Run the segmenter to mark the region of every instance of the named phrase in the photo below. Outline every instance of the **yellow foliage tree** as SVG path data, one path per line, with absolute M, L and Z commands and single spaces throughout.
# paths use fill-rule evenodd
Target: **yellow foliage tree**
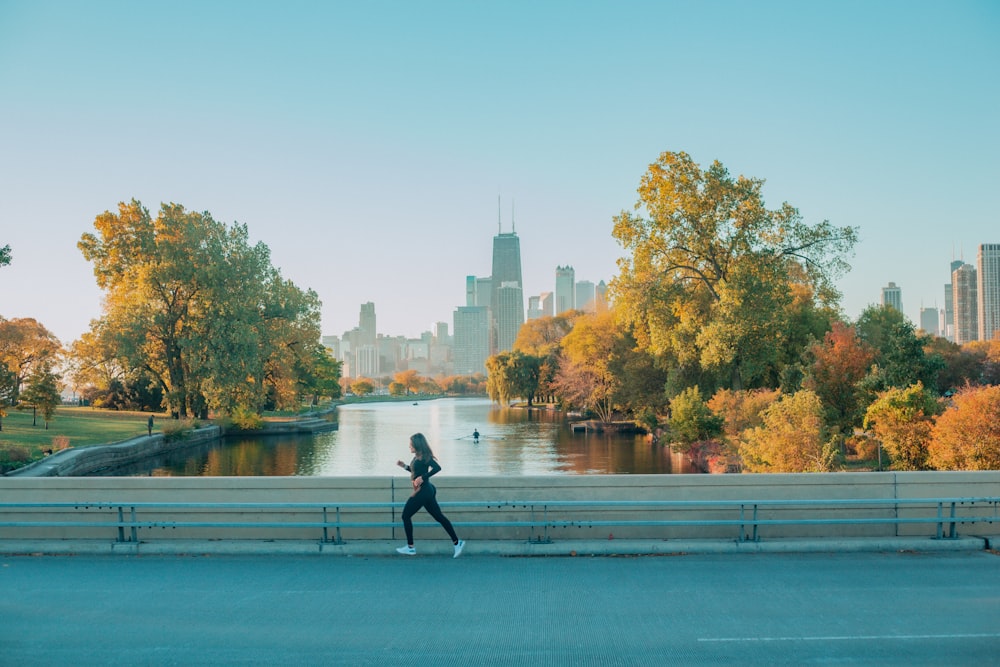
M 785 395 L 765 409 L 761 415 L 762 425 L 748 429 L 742 434 L 739 448 L 744 470 L 751 472 L 818 472 L 831 470 L 836 459 L 836 449 L 828 440 L 824 424 L 822 403 L 813 391 L 803 390 L 793 394 Z
M 951 470 L 1000 470 L 1000 385 L 982 387 L 966 387 L 954 395 L 951 406 L 938 416 L 930 436 L 928 447 L 928 464 L 933 468 Z

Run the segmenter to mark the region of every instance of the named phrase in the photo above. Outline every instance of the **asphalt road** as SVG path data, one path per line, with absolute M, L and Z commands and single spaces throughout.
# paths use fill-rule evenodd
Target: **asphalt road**
M 285 556 L 0 556 L 0 663 L 4 665 L 623 665 L 980 665 L 1000 663 L 1000 555 L 978 551 L 953 553 L 762 554 L 607 557 L 512 557 L 472 555 L 455 560 L 441 555 L 345 557 Z

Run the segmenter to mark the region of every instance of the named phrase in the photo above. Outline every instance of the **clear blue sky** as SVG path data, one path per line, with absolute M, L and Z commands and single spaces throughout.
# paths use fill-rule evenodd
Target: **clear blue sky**
M 0 245 L 11 244 L 15 261 L 0 271 L 0 316 L 36 318 L 69 344 L 100 314 L 100 293 L 76 243 L 98 214 L 134 197 L 155 213 L 161 202 L 176 202 L 224 221 L 247 223 L 253 240 L 265 241 L 281 274 L 322 298 L 324 334 L 338 334 L 357 325 L 360 303 L 375 301 L 380 333 L 415 336 L 463 305 L 465 275 L 489 276 L 499 197 L 504 232 L 513 220 L 521 240 L 525 295 L 553 290 L 556 265 L 574 265 L 578 279 L 611 280 L 622 250 L 611 237 L 612 216 L 634 204 L 640 177 L 663 150 L 686 151 L 704 167 L 717 158 L 734 173 L 763 178 L 769 208 L 788 200 L 810 221 L 858 226 L 861 234 L 851 273 L 840 281 L 845 313 L 854 319 L 890 280 L 901 285 L 905 312 L 916 322 L 920 304 L 941 306 L 953 255 L 974 263 L 977 243 L 1000 242 L 1000 1 L 728 2 L 61 2 L 0 0 Z

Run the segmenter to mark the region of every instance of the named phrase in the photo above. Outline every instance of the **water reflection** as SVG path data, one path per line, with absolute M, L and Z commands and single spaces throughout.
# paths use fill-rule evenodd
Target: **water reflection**
M 342 406 L 338 411 L 339 430 L 307 436 L 275 436 L 230 440 L 210 445 L 196 446 L 138 469 L 115 472 L 120 475 L 187 476 L 348 476 L 397 475 L 396 459 L 409 459 L 408 438 L 414 432 L 424 432 L 444 469 L 451 475 L 640 474 L 697 473 L 683 457 L 671 454 L 668 447 L 648 444 L 641 436 L 586 433 L 573 433 L 559 412 L 540 409 L 500 409 L 484 399 L 440 399 L 413 403 L 377 403 Z M 478 443 L 471 438 L 474 429 L 482 434 Z

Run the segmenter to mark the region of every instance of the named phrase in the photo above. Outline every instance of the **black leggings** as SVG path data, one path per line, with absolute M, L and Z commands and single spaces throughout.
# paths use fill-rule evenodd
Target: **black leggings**
M 420 491 L 408 499 L 402 513 L 402 519 L 408 545 L 413 545 L 413 529 L 412 518 L 421 508 L 425 508 L 430 515 L 444 528 L 454 543 L 458 543 L 458 538 L 451 523 L 442 512 L 436 499 L 436 489 L 427 483 Z

